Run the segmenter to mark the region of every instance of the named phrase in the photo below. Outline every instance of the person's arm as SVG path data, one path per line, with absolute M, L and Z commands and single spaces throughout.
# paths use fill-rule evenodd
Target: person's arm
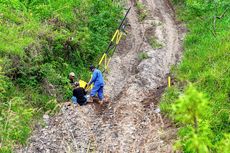
M 95 71 L 94 70 L 93 75 L 89 83 L 88 82 L 89 87 L 94 81 L 95 83 L 97 76 L 97 72 Z
M 77 96 L 75 94 L 75 89 L 72 90 L 73 96 Z
M 85 96 L 87 93 L 87 92 L 83 87 L 82 89 Z

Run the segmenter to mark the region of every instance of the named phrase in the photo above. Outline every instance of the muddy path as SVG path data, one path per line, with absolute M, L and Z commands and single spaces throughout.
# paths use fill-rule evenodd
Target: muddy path
M 137 8 L 133 7 L 128 16 L 128 33 L 125 39 L 121 43 L 110 64 L 110 71 L 106 78 L 105 94 L 110 96 L 112 102 L 104 104 L 102 108 L 96 104 L 89 105 L 79 108 L 72 108 L 64 105 L 59 114 L 51 119 L 46 116 L 46 126 L 37 128 L 29 140 L 27 147 L 15 151 L 18 152 L 37 152 L 41 153 L 72 152 L 117 152 L 121 153 L 132 152 L 165 152 L 172 152 L 172 145 L 174 141 L 176 132 L 176 128 L 160 114 L 157 104 L 162 93 L 167 84 L 166 79 L 172 65 L 176 64 L 180 58 L 182 49 L 181 47 L 183 35 L 181 26 L 175 22 L 174 13 L 167 0 L 144 0 L 142 1 L 147 11 L 147 17 L 142 21 L 137 20 L 139 16 Z M 140 58 L 141 53 L 145 55 L 145 58 Z M 132 2 L 128 2 L 128 6 L 132 5 Z

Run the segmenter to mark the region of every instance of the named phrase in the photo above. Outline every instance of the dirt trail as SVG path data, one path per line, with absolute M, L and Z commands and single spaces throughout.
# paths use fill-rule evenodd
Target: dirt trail
M 136 8 L 131 9 L 128 19 L 129 22 L 127 38 L 122 41 L 110 64 L 110 72 L 106 77 L 106 85 L 105 90 L 106 94 L 111 96 L 111 103 L 105 105 L 101 108 L 96 104 L 74 109 L 63 107 L 61 112 L 56 116 L 50 119 L 46 118 L 47 125 L 43 128 L 38 128 L 30 139 L 27 147 L 17 150 L 17 152 L 40 152 L 44 153 L 55 152 L 118 152 L 122 153 L 127 152 L 172 152 L 172 146 L 175 136 L 176 129 L 167 120 L 162 117 L 157 108 L 157 102 L 166 85 L 166 78 L 172 64 L 176 64 L 181 54 L 181 38 L 184 36 L 180 29 L 180 26 L 175 23 L 173 16 L 174 12 L 169 6 L 167 1 L 161 0 L 142 0 L 148 11 L 148 16 L 143 22 L 139 23 Z M 157 49 L 152 48 L 148 41 L 153 35 L 159 43 L 163 45 Z M 138 60 L 139 52 L 144 52 L 148 55 L 148 59 Z

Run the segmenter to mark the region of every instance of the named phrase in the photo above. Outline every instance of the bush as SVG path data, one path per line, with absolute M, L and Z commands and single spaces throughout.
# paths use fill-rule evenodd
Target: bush
M 181 124 L 181 132 L 177 133 L 180 135 L 179 148 L 186 152 L 222 152 L 222 150 L 217 146 L 224 141 L 228 142 L 229 137 L 223 137 L 229 134 L 229 130 L 230 122 L 229 118 L 230 114 L 229 108 L 230 108 L 229 100 L 230 82 L 230 72 L 228 68 L 230 59 L 228 55 L 230 50 L 229 37 L 230 33 L 229 28 L 230 21 L 228 17 L 230 14 L 228 1 L 210 1 L 196 0 L 192 1 L 188 0 L 185 1 L 175 0 L 178 15 L 181 20 L 187 23 L 189 30 L 184 43 L 185 49 L 182 61 L 173 72 L 176 77 L 176 82 L 175 86 L 167 90 L 167 91 L 163 97 L 161 107 L 169 115 L 176 110 L 171 109 L 178 101 L 178 96 L 184 93 L 188 97 L 189 93 L 185 90 L 188 85 L 187 82 L 191 82 L 195 88 L 205 94 L 208 101 L 208 105 L 211 110 L 207 112 L 205 109 L 202 111 L 206 112 L 205 116 L 200 116 L 202 121 L 200 124 L 202 129 L 202 133 L 194 133 L 193 126 L 188 122 Z M 175 119 L 183 116 L 187 117 L 188 107 L 185 104 L 183 108 L 181 105 L 181 114 L 175 114 L 171 117 Z M 205 140 L 197 140 L 208 134 Z M 226 144 L 223 153 L 226 149 L 229 153 L 229 148 Z M 190 147 L 197 148 L 197 150 L 192 150 Z M 186 99 L 190 101 L 191 97 Z M 189 108 L 192 113 L 193 109 Z M 184 105 L 186 102 L 184 98 Z
M 25 106 L 24 101 L 21 97 L 14 97 L 14 98 L 0 105 L 0 110 L 1 114 L 0 119 L 0 129 L 1 143 L 3 146 L 3 150 L 7 151 L 5 152 L 10 152 L 11 146 L 12 148 L 12 143 L 16 143 L 25 144 L 28 136 L 29 136 L 30 132 L 30 128 L 31 122 L 30 124 L 34 111 L 34 109 Z
M 59 102 L 68 100 L 72 94 L 72 90 L 69 84 L 68 75 L 71 71 L 75 72 L 77 79 L 89 80 L 91 74 L 88 70 L 88 66 L 97 62 L 107 46 L 111 36 L 119 24 L 121 18 L 122 10 L 120 6 L 116 3 L 109 0 L 100 1 L 98 0 L 89 0 L 85 1 L 77 0 L 51 0 L 47 1 L 33 0 L 16 0 L 12 1 L 4 0 L 0 0 L 0 58 L 2 61 L 0 71 L 0 123 L 1 121 L 0 130 L 0 152 L 11 152 L 15 144 L 24 144 L 30 132 L 33 119 L 37 119 L 42 113 L 47 112 L 53 113 L 58 110 Z
M 203 94 L 198 92 L 191 84 L 185 91 L 185 93 L 179 97 L 179 99 L 174 103 L 172 105 L 171 117 L 176 121 L 186 126 L 182 128 L 181 128 L 179 132 L 180 137 L 181 137 L 180 141 L 177 142 L 177 147 L 179 146 L 183 148 L 186 152 L 208 153 L 209 151 L 209 147 L 211 147 L 211 140 L 210 138 L 212 134 L 212 132 L 207 121 L 208 117 L 206 116 L 210 115 L 210 110 L 207 99 L 205 98 Z

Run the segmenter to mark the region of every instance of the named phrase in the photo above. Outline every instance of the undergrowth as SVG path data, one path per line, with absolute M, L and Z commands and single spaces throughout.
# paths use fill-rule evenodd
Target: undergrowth
M 230 152 L 230 103 L 229 99 L 230 93 L 230 28 L 230 2 L 227 0 L 220 1 L 188 0 L 184 1 L 178 0 L 174 0 L 174 1 L 179 19 L 187 24 L 188 32 L 184 42 L 184 53 L 182 61 L 179 65 L 172 70 L 173 75 L 176 76 L 176 81 L 174 87 L 168 88 L 162 99 L 161 105 L 161 109 L 179 125 L 180 129 L 178 133 L 178 139 L 179 139 L 175 145 L 175 149 L 190 153 L 191 152 L 204 153 L 212 152 L 225 153 Z
M 75 72 L 78 80 L 80 78 L 88 80 L 90 76 L 88 66 L 96 62 L 106 48 L 111 36 L 121 20 L 122 10 L 118 3 L 107 0 L 102 1 L 98 0 L 54 0 L 45 1 L 41 0 L 16 0 L 12 1 L 4 0 L 0 0 L 0 152 L 12 152 L 13 147 L 23 144 L 25 144 L 33 126 L 33 122 L 37 121 L 44 112 L 55 113 L 58 109 L 59 103 L 68 99 L 71 95 L 71 89 L 69 85 L 68 76 L 69 72 Z
M 137 12 L 138 16 L 138 20 L 141 21 L 143 21 L 147 16 L 148 15 L 147 10 L 144 4 L 143 3 L 138 1 L 136 4 Z
M 162 44 L 158 42 L 157 38 L 154 36 L 153 36 L 148 39 L 149 43 L 153 49 L 158 49 L 163 47 L 163 45 Z
M 149 57 L 149 55 L 145 52 L 140 52 L 138 55 L 138 59 L 141 61 L 145 59 L 148 59 Z

